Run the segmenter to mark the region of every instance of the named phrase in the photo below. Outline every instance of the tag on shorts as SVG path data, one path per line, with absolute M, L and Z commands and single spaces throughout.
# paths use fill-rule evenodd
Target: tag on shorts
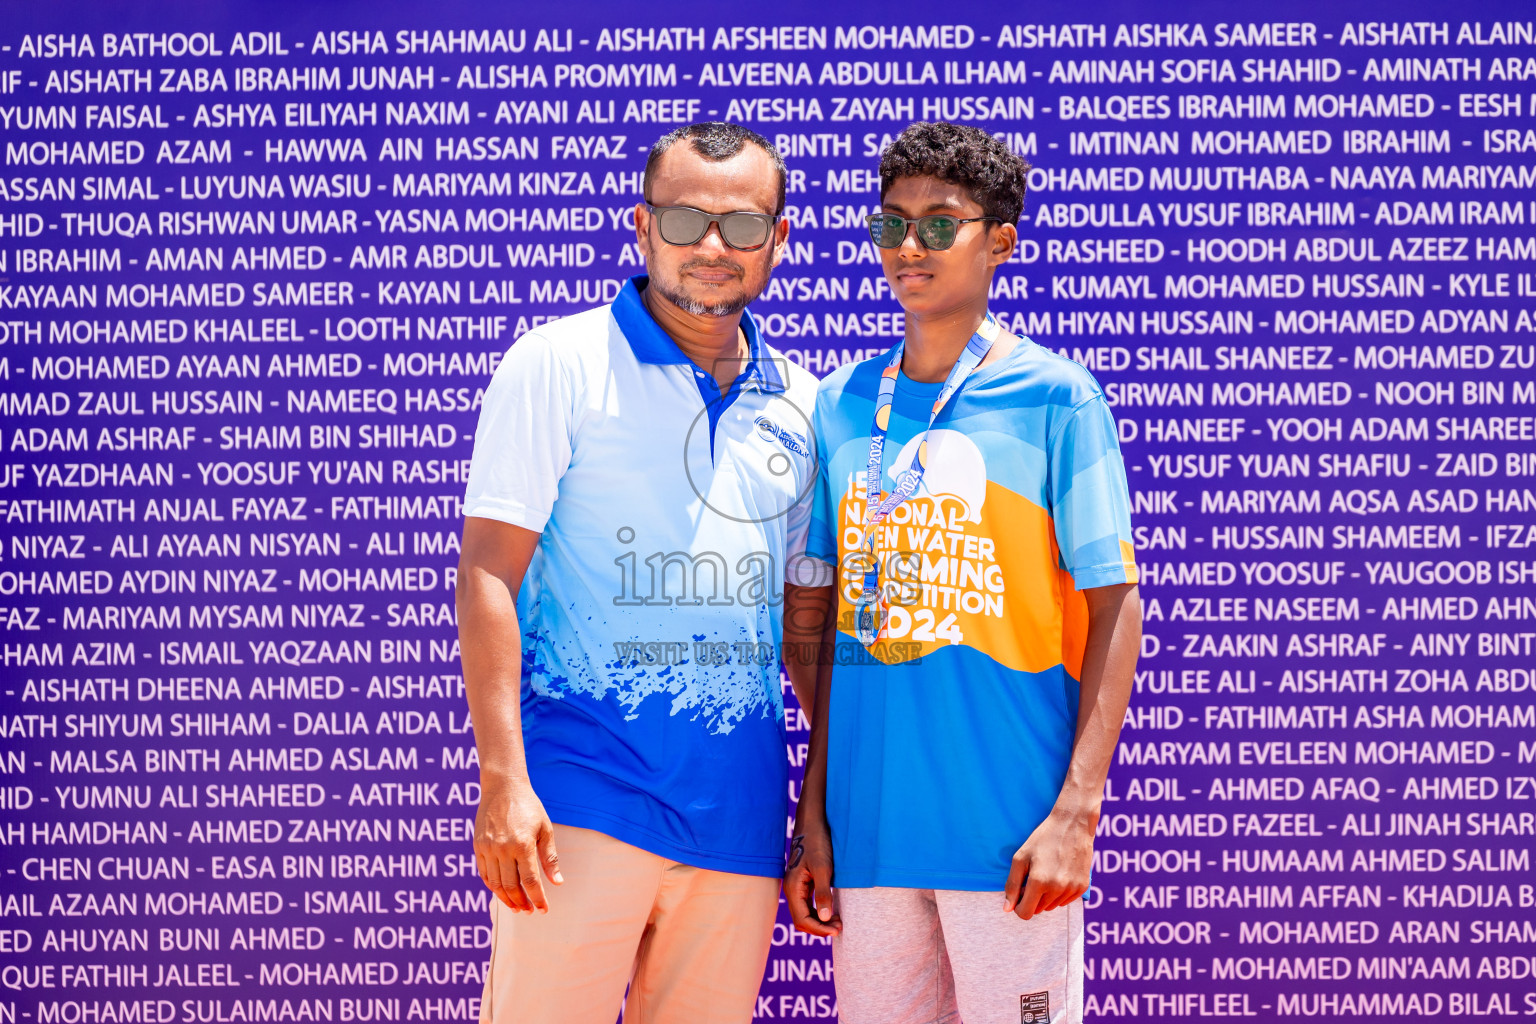
M 1049 1024 L 1050 1017 L 1048 995 L 1047 991 L 1020 995 L 1021 1024 Z

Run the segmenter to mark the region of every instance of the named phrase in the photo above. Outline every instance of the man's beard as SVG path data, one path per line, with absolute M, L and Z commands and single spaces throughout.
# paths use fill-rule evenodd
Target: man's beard
M 672 287 L 671 283 L 652 276 L 649 287 L 655 288 L 659 295 L 689 314 L 700 316 L 722 317 L 731 316 L 741 312 L 758 295 L 744 293 L 732 300 L 709 303 L 690 298 L 679 288 Z M 704 266 L 728 266 L 732 269 L 742 269 L 732 264 L 714 263 L 703 261 L 685 263 L 679 270 L 679 277 L 686 270 Z

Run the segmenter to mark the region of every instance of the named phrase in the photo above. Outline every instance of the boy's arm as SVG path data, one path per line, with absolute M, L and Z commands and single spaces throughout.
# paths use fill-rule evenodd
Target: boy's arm
M 1065 780 L 1052 811 L 1014 855 L 1005 890 L 1005 907 L 1024 919 L 1063 906 L 1082 896 L 1089 884 L 1093 845 L 1106 779 L 1130 697 L 1141 634 L 1140 603 L 1136 584 L 1120 584 L 1084 589 L 1089 618 L 1080 689 L 1080 699 L 1073 750 Z
M 801 589 L 800 636 L 818 638 L 801 650 L 814 650 L 814 657 L 801 657 L 807 664 L 800 671 L 813 684 L 814 703 L 807 712 L 811 719 L 811 731 L 800 796 L 796 809 L 795 836 L 784 878 L 785 899 L 795 927 L 815 935 L 832 936 L 840 930 L 842 922 L 833 915 L 831 895 L 833 868 L 831 837 L 825 814 L 828 718 L 836 633 L 836 596 L 833 586 Z M 786 647 L 790 631 L 786 621 Z
M 797 701 L 807 717 L 814 720 L 816 711 L 820 672 L 823 667 L 822 647 L 825 629 L 834 595 L 832 587 L 795 585 L 786 583 L 781 657 Z

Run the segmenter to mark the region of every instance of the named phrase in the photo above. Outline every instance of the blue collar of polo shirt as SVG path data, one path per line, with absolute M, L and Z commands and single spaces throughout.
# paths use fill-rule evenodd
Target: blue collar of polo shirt
M 652 317 L 641 297 L 641 292 L 648 284 L 648 275 L 638 275 L 630 278 L 611 305 L 612 314 L 639 362 L 654 364 L 692 364 L 690 359 Z M 783 377 L 773 358 L 768 354 L 755 319 L 749 310 L 744 310 L 740 324 L 748 344 L 748 365 L 743 374 L 728 387 L 779 393 L 786 391 Z

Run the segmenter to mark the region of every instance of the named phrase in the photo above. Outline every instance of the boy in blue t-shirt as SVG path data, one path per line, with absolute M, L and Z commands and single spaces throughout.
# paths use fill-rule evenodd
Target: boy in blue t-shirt
M 882 211 L 868 218 L 888 282 L 906 314 L 904 339 L 887 355 L 839 369 L 821 383 L 813 418 L 820 468 L 806 554 L 836 567 L 836 585 L 809 596 L 810 607 L 786 610 L 798 637 L 822 635 L 804 616 L 835 613 L 835 667 L 816 689 L 811 746 L 785 889 L 797 927 L 832 938 L 840 1013 L 845 1024 L 1079 1022 L 1082 1012 L 1082 911 L 1104 783 L 1129 697 L 1141 632 L 1125 473 L 1109 408 L 1098 385 L 1083 367 L 1002 329 L 986 310 L 993 275 L 1015 250 L 1028 166 L 979 128 L 921 122 L 905 130 L 881 156 Z M 805 659 L 786 658 L 793 673 L 806 674 Z

